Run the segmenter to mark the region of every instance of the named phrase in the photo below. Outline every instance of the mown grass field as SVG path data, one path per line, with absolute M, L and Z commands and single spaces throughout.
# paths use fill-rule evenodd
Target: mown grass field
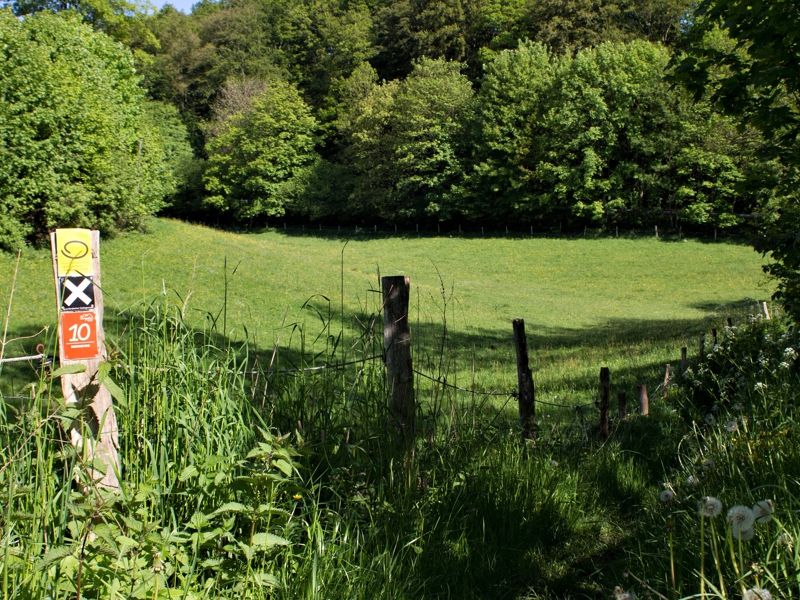
M 407 235 L 403 236 L 287 230 L 250 234 L 230 233 L 161 218 L 150 222 L 148 235 L 130 234 L 101 243 L 103 282 L 108 331 L 115 334 L 114 314 L 146 304 L 163 295 L 179 306 L 186 301 L 188 321 L 199 325 L 208 314 L 219 317 L 217 329 L 236 341 L 248 336 L 266 360 L 276 342 L 283 346 L 298 343 L 298 332 L 289 326 L 299 322 L 310 345 L 322 328 L 322 319 L 330 322 L 332 334 L 342 326 L 352 339 L 379 307 L 379 275 L 409 275 L 412 283 L 411 316 L 418 366 L 438 361 L 443 325 L 446 321 L 450 364 L 444 366 L 456 384 L 473 383 L 482 389 L 510 388 L 516 380 L 510 321 L 525 318 L 533 367 L 541 394 L 571 402 L 584 401 L 593 393 L 598 367 L 606 365 L 630 387 L 636 380 L 656 377 L 665 362 L 676 361 L 682 344 L 696 348 L 698 333 L 710 317 L 723 319 L 733 308 L 769 297 L 771 287 L 761 271 L 762 258 L 745 245 L 650 238 L 535 238 Z M 30 335 L 55 322 L 55 305 L 49 249 L 25 250 L 21 260 L 9 326 L 9 338 Z M 8 255 L 0 257 L 0 302 L 6 306 L 16 260 Z M 31 354 L 38 337 L 9 345 L 6 356 Z M 25 367 L 7 368 L 2 389 L 9 389 L 10 378 L 23 383 Z M 324 335 L 314 348 L 329 341 Z

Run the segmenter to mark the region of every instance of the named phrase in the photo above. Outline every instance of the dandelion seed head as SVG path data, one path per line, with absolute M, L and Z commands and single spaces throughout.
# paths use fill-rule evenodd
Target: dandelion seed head
M 771 499 L 767 499 L 758 502 L 753 506 L 752 510 L 754 517 L 756 523 L 763 524 L 770 521 L 774 512 L 774 504 Z
M 701 517 L 712 518 L 716 517 L 722 512 L 722 504 L 720 500 L 711 496 L 706 496 L 702 498 L 698 512 Z
M 735 539 L 743 541 L 749 541 L 753 539 L 755 533 L 753 527 L 746 529 L 732 532 Z
M 624 591 L 619 585 L 614 590 L 614 595 L 617 600 L 636 600 L 636 596 L 635 592 L 631 591 Z
M 701 464 L 702 468 L 706 470 L 711 470 L 714 466 L 714 461 L 711 459 L 705 459 Z
M 741 411 L 743 410 L 743 406 L 741 403 L 737 403 L 732 407 L 737 411 Z
M 727 512 L 727 520 L 732 530 L 734 537 L 736 537 L 745 530 L 752 529 L 755 519 L 753 511 L 748 507 L 741 505 L 735 505 Z
M 674 494 L 671 490 L 667 489 L 666 489 L 661 492 L 659 497 L 661 501 L 662 502 L 667 503 L 671 502 L 674 498 Z
M 560 464 L 555 460 L 551 460 L 550 463 L 551 467 L 556 467 Z
M 728 432 L 734 432 L 738 431 L 738 424 L 736 420 L 731 420 L 726 423 L 725 428 Z
M 699 481 L 695 476 L 691 475 L 686 479 L 686 483 L 691 486 L 695 486 L 699 484 Z
M 777 539 L 777 544 L 782 547 L 787 548 L 790 550 L 793 548 L 793 540 L 791 535 L 784 531 Z
M 716 423 L 716 419 L 714 415 L 710 413 L 705 416 L 705 422 L 709 425 L 713 425 Z
M 772 600 L 772 594 L 767 590 L 762 588 L 758 588 L 754 587 L 744 593 L 741 600 Z

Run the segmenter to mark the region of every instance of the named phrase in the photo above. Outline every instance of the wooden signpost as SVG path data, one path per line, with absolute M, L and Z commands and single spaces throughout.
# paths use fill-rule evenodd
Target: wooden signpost
M 83 365 L 85 370 L 60 376 L 66 404 L 84 409 L 84 418 L 73 422 L 68 434 L 90 479 L 97 485 L 104 488 L 118 488 L 119 459 L 117 423 L 110 392 L 103 383 L 100 366 L 106 359 L 103 325 L 103 305 L 100 278 L 99 232 L 82 229 L 57 229 L 51 236 L 51 243 L 59 319 L 59 344 L 60 366 Z

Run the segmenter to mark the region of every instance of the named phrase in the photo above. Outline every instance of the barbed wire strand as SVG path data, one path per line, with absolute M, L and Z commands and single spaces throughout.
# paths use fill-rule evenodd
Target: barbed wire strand
M 7 363 L 20 362 L 40 359 L 46 356 L 43 354 L 36 354 L 38 355 L 9 358 L 4 358 L 0 360 L 0 364 Z

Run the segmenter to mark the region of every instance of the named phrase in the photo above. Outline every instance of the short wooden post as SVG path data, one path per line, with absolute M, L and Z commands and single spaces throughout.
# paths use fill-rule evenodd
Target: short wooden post
M 642 415 L 649 415 L 649 402 L 647 390 L 646 385 L 642 383 L 637 386 L 638 395 L 639 413 Z
M 615 237 L 617 238 L 619 237 L 618 232 L 618 226 L 615 226 Z
M 658 227 L 656 224 L 655 229 L 655 237 L 657 238 L 659 237 L 658 232 Z
M 712 348 L 714 348 L 718 345 L 717 334 L 717 330 L 716 328 L 712 328 Z
M 408 442 L 413 429 L 415 409 L 414 405 L 413 370 L 411 351 L 411 339 L 408 315 L 410 292 L 410 278 L 405 276 L 381 277 L 384 308 L 384 338 L 389 396 L 388 403 L 390 412 L 397 421 L 405 434 Z
M 681 350 L 681 373 L 682 375 L 686 372 L 687 368 L 687 347 L 682 347 Z
M 103 324 L 103 303 L 100 270 L 99 232 L 79 229 L 61 229 L 51 234 L 51 242 L 60 326 L 59 353 L 61 367 L 72 365 L 84 365 L 84 371 L 60 376 L 65 404 L 83 408 L 85 418 L 74 421 L 67 431 L 73 445 L 81 449 L 81 461 L 91 481 L 97 486 L 108 489 L 119 489 L 118 427 L 110 392 L 103 382 L 100 366 L 106 359 Z
M 620 420 L 627 419 L 627 403 L 626 392 L 618 392 L 618 416 Z
M 481 234 L 484 235 L 484 228 L 482 225 L 481 230 Z
M 733 327 L 732 318 L 728 317 L 727 320 L 727 326 L 729 327 Z
M 717 230 L 718 229 L 714 228 L 714 240 L 716 243 L 717 239 Z
M 459 233 L 462 233 L 461 225 L 459 222 L 458 229 Z
M 524 319 L 516 319 L 512 322 L 514 335 L 514 344 L 516 353 L 518 382 L 518 394 L 519 416 L 523 439 L 535 439 L 535 389 L 529 362 L 524 323 Z
M 701 360 L 705 358 L 705 333 L 700 336 L 699 348 L 700 358 Z
M 374 225 L 374 233 L 377 233 L 377 225 Z
M 662 400 L 666 400 L 668 392 L 671 365 L 667 363 L 666 367 L 665 374 L 662 387 Z
M 508 234 L 508 226 L 505 226 L 505 233 Z
M 766 301 L 762 302 L 762 303 L 764 318 L 768 320 L 770 319 L 770 314 L 768 309 L 768 305 Z
M 610 388 L 610 375 L 608 366 L 600 368 L 600 437 L 604 440 L 608 438 L 609 434 L 609 418 Z

